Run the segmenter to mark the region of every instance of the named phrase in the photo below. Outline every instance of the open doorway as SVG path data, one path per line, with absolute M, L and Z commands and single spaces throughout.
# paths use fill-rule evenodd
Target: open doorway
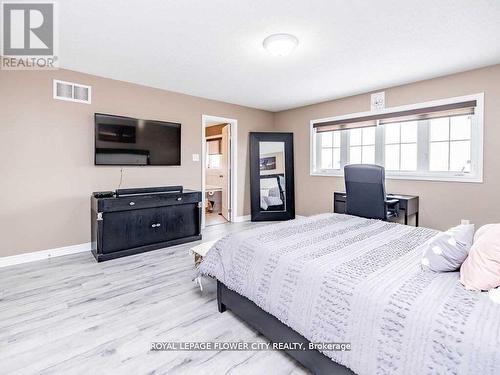
M 236 149 L 236 142 L 234 142 L 237 124 L 237 120 L 214 116 L 202 115 L 202 173 L 203 215 L 202 222 L 203 226 L 208 226 L 220 224 L 231 221 L 235 221 L 234 215 L 236 203 L 235 195 L 236 173 Z

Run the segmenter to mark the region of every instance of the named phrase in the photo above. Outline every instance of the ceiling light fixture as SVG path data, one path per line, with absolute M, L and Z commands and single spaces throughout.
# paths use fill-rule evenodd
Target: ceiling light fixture
M 299 42 L 296 36 L 289 34 L 282 33 L 271 35 L 264 39 L 263 44 L 264 47 L 267 51 L 276 56 L 284 56 L 289 55 L 297 46 Z

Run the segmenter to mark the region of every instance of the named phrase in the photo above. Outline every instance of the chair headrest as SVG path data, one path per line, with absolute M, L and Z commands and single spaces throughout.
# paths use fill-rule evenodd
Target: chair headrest
M 344 166 L 345 180 L 351 182 L 376 183 L 385 180 L 385 171 L 384 167 L 378 165 L 366 164 L 352 164 Z

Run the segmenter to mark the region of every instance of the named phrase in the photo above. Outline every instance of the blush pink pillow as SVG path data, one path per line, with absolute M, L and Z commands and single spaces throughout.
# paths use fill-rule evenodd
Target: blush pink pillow
M 476 233 L 474 237 L 474 241 L 467 258 L 462 265 L 460 271 L 460 281 L 467 289 L 474 290 L 489 290 L 500 286 L 500 224 L 489 224 L 480 228 Z

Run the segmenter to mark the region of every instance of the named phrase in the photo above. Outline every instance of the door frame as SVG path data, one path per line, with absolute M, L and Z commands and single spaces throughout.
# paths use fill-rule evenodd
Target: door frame
M 230 222 L 234 222 L 237 221 L 236 217 L 237 209 L 237 139 L 238 120 L 224 117 L 203 114 L 201 121 L 201 173 L 202 211 L 202 228 L 205 228 L 205 215 L 206 167 L 206 142 L 205 129 L 210 121 L 211 122 L 227 123 L 230 127 L 230 136 L 229 140 L 230 154 L 230 163 L 229 167 L 230 179 Z

